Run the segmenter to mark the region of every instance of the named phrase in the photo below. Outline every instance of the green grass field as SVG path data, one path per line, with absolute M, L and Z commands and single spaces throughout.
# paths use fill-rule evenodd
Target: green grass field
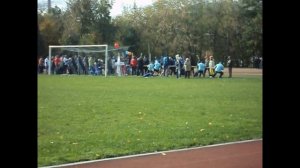
M 166 78 L 160 77 L 149 78 L 135 77 L 113 77 L 85 76 L 58 76 L 38 75 L 38 166 L 54 165 L 73 162 L 157 151 L 207 145 L 225 142 L 262 138 L 262 77 L 258 76 L 215 79 L 201 79 L 195 78 L 187 79 L 170 77 Z

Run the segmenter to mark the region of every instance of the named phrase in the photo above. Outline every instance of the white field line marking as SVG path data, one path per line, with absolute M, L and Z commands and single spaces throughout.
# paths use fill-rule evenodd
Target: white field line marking
M 204 148 L 207 148 L 220 146 L 236 144 L 245 143 L 249 142 L 262 141 L 262 139 L 252 139 L 254 140 L 250 140 L 231 142 L 218 144 L 203 146 L 188 148 L 179 149 L 166 151 L 161 151 L 149 153 L 140 154 L 124 156 L 112 158 L 101 159 L 97 160 L 85 161 L 73 163 L 58 165 L 53 166 L 41 167 L 39 168 L 56 168 L 68 166 L 73 166 L 83 164 L 98 162 L 113 160 L 123 159 L 137 157 L 153 155 L 157 154 L 166 155 L 166 153 L 176 152 L 192 150 Z

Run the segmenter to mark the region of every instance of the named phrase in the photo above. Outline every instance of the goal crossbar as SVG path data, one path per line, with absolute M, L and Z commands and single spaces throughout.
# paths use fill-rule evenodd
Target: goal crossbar
M 61 45 L 53 46 L 55 45 L 50 45 L 49 48 L 49 54 L 48 58 L 49 60 L 48 65 L 49 63 L 48 70 L 48 74 L 51 75 L 51 63 L 52 65 L 51 58 L 51 52 L 52 48 L 73 48 L 90 47 L 99 47 L 99 52 L 103 52 L 100 49 L 100 47 L 105 47 L 105 78 L 107 75 L 107 71 L 108 55 L 108 45 Z

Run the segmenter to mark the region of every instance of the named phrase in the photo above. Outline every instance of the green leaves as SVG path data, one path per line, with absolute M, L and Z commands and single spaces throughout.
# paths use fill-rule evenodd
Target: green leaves
M 126 45 L 133 46 L 136 54 L 148 52 L 148 44 L 152 55 L 159 56 L 165 52 L 172 56 L 186 52 L 197 54 L 203 57 L 207 51 L 211 51 L 217 61 L 225 61 L 226 55 L 231 55 L 233 59 L 240 59 L 247 63 L 254 54 L 262 57 L 262 0 L 217 1 L 195 0 L 162 0 L 154 2 L 153 5 L 143 8 L 139 8 L 134 3 L 132 7 L 124 8 L 123 15 L 117 17 L 112 19 L 110 15 L 110 11 L 112 7 L 111 1 L 107 0 L 68 0 L 66 10 L 63 11 L 57 7 L 53 8 L 47 13 L 38 13 L 39 35 L 39 53 L 48 54 L 47 45 L 88 44 L 113 44 L 114 41 L 119 41 L 121 45 Z

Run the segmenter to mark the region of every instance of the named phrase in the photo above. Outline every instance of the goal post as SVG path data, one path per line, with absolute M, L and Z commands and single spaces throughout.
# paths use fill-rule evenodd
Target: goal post
M 104 73 L 105 71 L 105 78 L 107 75 L 108 67 L 107 69 L 108 63 L 108 45 L 60 45 L 54 46 L 56 45 L 50 45 L 49 48 L 48 69 L 48 74 L 51 75 L 51 63 L 52 65 L 51 57 L 51 53 L 52 49 L 57 48 L 86 48 L 95 47 L 93 48 L 99 47 L 99 50 L 93 52 L 105 52 L 105 68 Z M 105 47 L 105 51 L 101 50 L 101 47 Z

